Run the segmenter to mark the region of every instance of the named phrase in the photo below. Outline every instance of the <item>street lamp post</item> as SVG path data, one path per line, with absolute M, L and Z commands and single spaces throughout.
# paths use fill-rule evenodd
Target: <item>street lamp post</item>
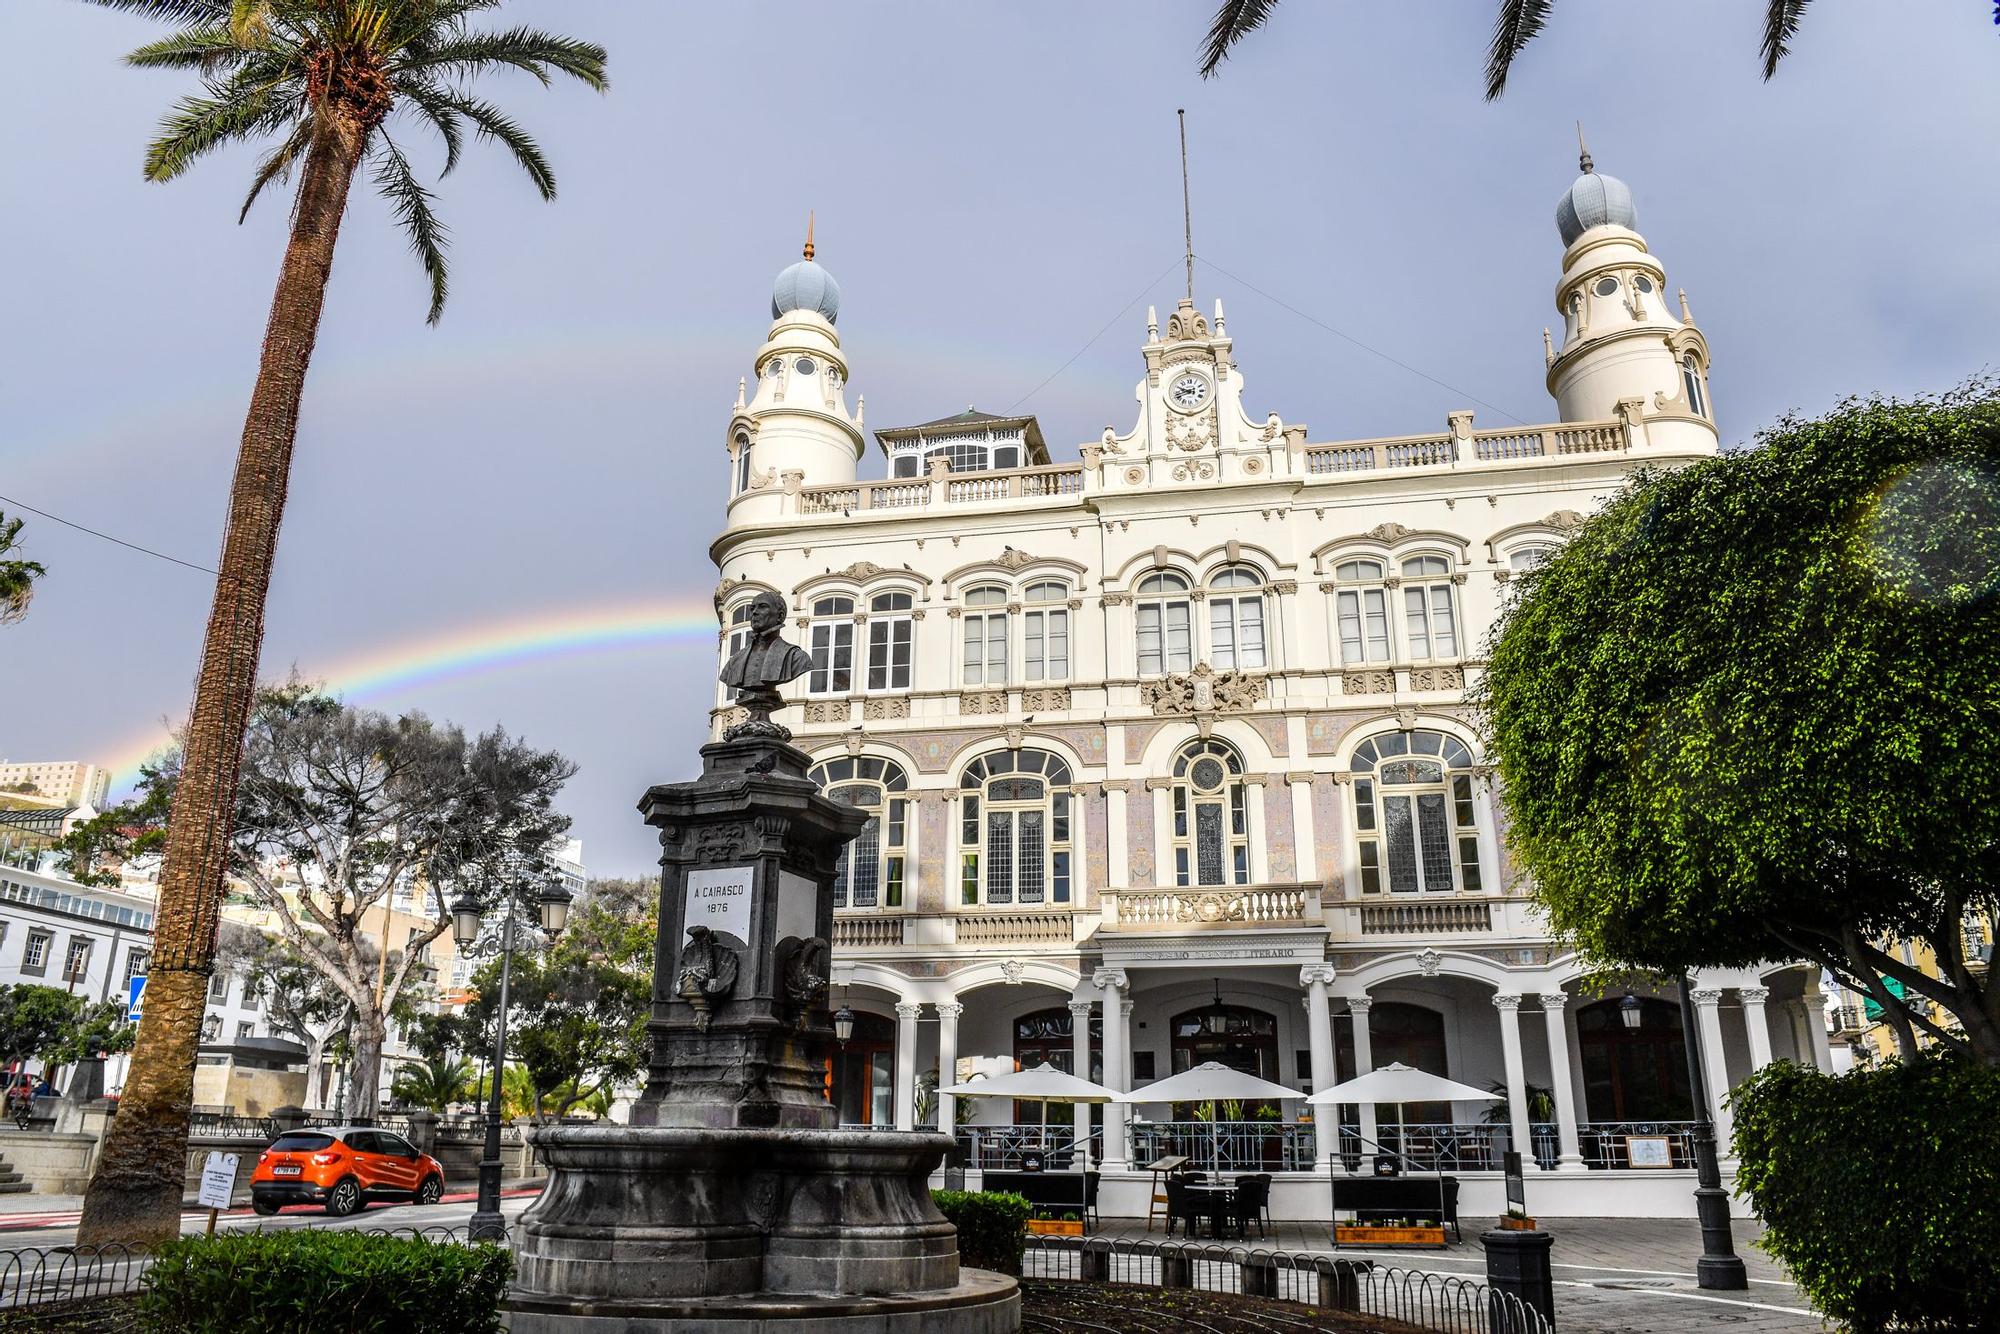
M 1699 1288 L 1721 1290 L 1746 1290 L 1747 1278 L 1744 1262 L 1734 1251 L 1727 1192 L 1722 1190 L 1713 1125 L 1710 1117 L 1698 1035 L 1688 976 L 1682 974 L 1679 980 L 1679 1004 L 1695 1119 L 1693 1146 L 1697 1171 L 1696 1208 L 1703 1239 L 1703 1253 L 1697 1262 L 1697 1280 Z
M 506 1225 L 500 1209 L 502 1096 L 506 1055 L 506 1039 L 518 882 L 511 882 L 505 901 L 505 918 L 498 950 L 502 965 L 494 1050 L 490 1068 L 484 1151 L 479 1170 L 476 1207 L 467 1231 L 471 1240 L 505 1242 Z M 491 947 L 481 951 L 475 945 L 483 922 L 484 906 L 467 892 L 452 904 L 454 938 L 461 954 L 476 957 L 493 953 Z M 571 896 L 557 881 L 549 881 L 537 898 L 539 922 L 552 944 L 564 930 Z

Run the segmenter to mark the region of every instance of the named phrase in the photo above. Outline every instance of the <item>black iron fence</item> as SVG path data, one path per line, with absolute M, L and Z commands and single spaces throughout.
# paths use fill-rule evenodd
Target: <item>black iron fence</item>
M 0 1251 L 0 1309 L 89 1301 L 137 1291 L 151 1259 L 144 1251 L 119 1245 L 75 1247 L 67 1246 Z
M 1474 1278 L 1384 1266 L 1366 1259 L 1235 1246 L 1030 1236 L 1023 1268 L 1024 1279 L 1066 1282 L 1123 1284 L 1234 1293 L 1334 1310 L 1370 1314 L 1441 1334 L 1552 1334 L 1548 1322 L 1524 1301 Z

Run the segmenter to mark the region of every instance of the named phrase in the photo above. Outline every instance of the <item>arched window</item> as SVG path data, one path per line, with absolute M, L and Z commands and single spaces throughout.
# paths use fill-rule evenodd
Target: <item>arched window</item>
M 995 686 L 1007 684 L 1008 615 L 1006 609 L 1008 595 L 1006 589 L 995 586 L 980 586 L 969 590 L 962 596 L 966 611 L 962 618 L 964 641 L 964 684 Z
M 925 452 L 926 461 L 940 457 L 946 458 L 953 473 L 985 470 L 988 466 L 989 456 L 986 446 L 978 444 L 957 443 L 936 446 Z
M 921 460 L 915 452 L 898 453 L 893 460 L 891 476 L 895 478 L 914 479 L 920 475 Z
M 1413 659 L 1457 657 L 1459 650 L 1449 559 L 1441 556 L 1420 556 L 1404 560 L 1401 565 L 1409 656 Z
M 1390 1001 L 1375 1001 L 1367 1020 L 1371 1041 L 1371 1063 L 1375 1070 L 1395 1062 L 1441 1078 L 1449 1078 L 1444 1019 L 1442 1013 L 1424 1006 Z M 1352 1022 L 1335 1022 L 1336 1066 L 1341 1081 L 1356 1075 Z M 1405 1105 L 1402 1120 L 1412 1124 L 1434 1124 L 1452 1122 L 1452 1109 L 1449 1103 L 1419 1103 Z
M 1069 679 L 1068 586 L 1061 582 L 1044 581 L 1030 584 L 1024 598 L 1027 608 L 1024 613 L 1024 679 L 1028 681 L 1059 681 Z
M 812 608 L 813 622 L 810 627 L 810 654 L 813 664 L 808 683 L 808 694 L 845 694 L 853 689 L 853 652 L 855 599 L 850 596 L 828 596 L 816 600 Z
M 1171 1061 L 1174 1073 L 1182 1073 L 1202 1063 L 1215 1062 L 1274 1082 L 1279 1078 L 1276 1017 L 1261 1010 L 1218 1002 L 1175 1015 L 1172 1020 Z
M 1384 565 L 1376 560 L 1349 560 L 1336 567 L 1336 616 L 1341 645 L 1341 661 L 1347 665 L 1388 661 L 1391 655 Z
M 1552 544 L 1542 543 L 1534 543 L 1517 548 L 1509 555 L 1509 566 L 1514 571 L 1526 571 L 1537 567 L 1554 554 L 1555 548 Z
M 860 834 L 839 853 L 833 893 L 835 907 L 902 907 L 904 903 L 906 831 L 908 808 L 906 774 L 900 765 L 878 758 L 864 756 L 829 760 L 816 766 L 810 774 L 830 799 L 866 812 L 870 817 Z
M 1189 584 L 1185 578 L 1174 572 L 1159 572 L 1142 579 L 1136 591 L 1137 664 L 1140 675 L 1160 675 L 1191 670 L 1193 662 Z
M 750 624 L 751 601 L 745 601 L 731 610 L 728 620 L 728 634 L 726 643 L 725 658 L 734 655 L 746 645 L 752 632 Z
M 1173 769 L 1173 836 L 1177 886 L 1244 884 L 1249 882 L 1247 819 L 1242 761 L 1232 746 L 1209 738 L 1189 743 L 1177 755 Z
M 749 490 L 750 480 L 750 439 L 747 433 L 739 433 L 735 439 L 734 480 L 734 490 L 737 495 Z
M 1266 659 L 1263 579 L 1257 572 L 1246 567 L 1236 566 L 1219 571 L 1210 581 L 1209 611 L 1211 662 L 1218 669 L 1248 669 L 1265 667 Z
M 1433 730 L 1385 733 L 1361 743 L 1349 764 L 1353 776 L 1361 886 L 1364 893 L 1389 892 L 1477 891 L 1482 887 L 1470 751 L 1458 739 Z
M 1067 1007 L 1056 1007 L 1023 1015 L 1014 1021 L 1014 1059 L 1019 1069 L 1026 1070 L 1045 1064 L 1064 1073 L 1079 1073 L 1093 1082 L 1102 1082 L 1102 1018 L 1094 1009 L 1088 1018 L 1090 1071 L 1074 1071 L 1074 1017 Z M 1017 1125 L 1034 1121 L 1041 1116 L 1042 1108 L 1026 1102 L 1016 1102 L 1014 1119 Z
M 1685 394 L 1690 410 L 1695 414 L 1704 417 L 1708 415 L 1701 370 L 1695 354 L 1691 352 L 1682 357 L 1682 366 Z
M 1041 750 L 1025 749 L 987 754 L 968 765 L 961 778 L 961 900 L 963 904 L 1015 905 L 1066 904 L 1071 900 L 1071 770 L 1061 757 Z
M 869 602 L 867 689 L 873 691 L 908 689 L 911 683 L 912 644 L 912 594 L 892 591 L 875 595 Z

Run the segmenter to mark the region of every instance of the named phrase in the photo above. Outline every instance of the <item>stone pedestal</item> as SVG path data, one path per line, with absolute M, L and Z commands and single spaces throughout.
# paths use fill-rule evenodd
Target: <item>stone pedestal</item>
M 927 1180 L 951 1144 L 934 1133 L 840 1131 L 824 1093 L 824 1069 L 834 1041 L 825 1002 L 835 860 L 866 816 L 824 798 L 806 774 L 807 757 L 777 736 L 755 735 L 705 746 L 700 779 L 650 788 L 640 808 L 661 833 L 663 875 L 647 1083 L 629 1125 L 550 1126 L 530 1133 L 551 1174 L 548 1187 L 523 1218 L 508 1320 L 514 1334 L 663 1334 L 670 1331 L 766 1331 L 780 1325 L 812 1326 L 814 1333 L 1007 1334 L 1020 1326 L 1018 1285 L 1010 1278 L 959 1268 L 955 1231 L 932 1204 Z

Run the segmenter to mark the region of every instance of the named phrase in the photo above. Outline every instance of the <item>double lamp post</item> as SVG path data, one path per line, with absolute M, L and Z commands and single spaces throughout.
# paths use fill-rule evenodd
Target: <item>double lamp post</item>
M 479 941 L 488 905 L 468 892 L 460 895 L 451 906 L 454 939 L 461 957 L 480 958 L 498 954 L 501 960 L 500 991 L 495 1023 L 496 1031 L 489 1086 L 484 1151 L 479 1170 L 476 1207 L 468 1229 L 471 1240 L 506 1241 L 506 1224 L 500 1210 L 502 1104 L 511 967 L 515 941 L 515 920 L 526 882 L 510 879 L 502 901 L 505 916 L 499 940 Z M 556 879 L 549 879 L 535 899 L 540 927 L 553 945 L 565 927 L 572 895 Z

